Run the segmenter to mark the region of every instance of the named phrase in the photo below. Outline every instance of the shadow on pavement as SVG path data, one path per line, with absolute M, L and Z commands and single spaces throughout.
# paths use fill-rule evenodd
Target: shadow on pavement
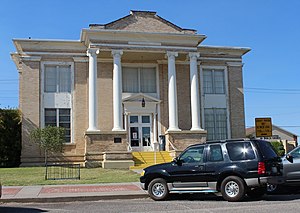
M 34 208 L 30 208 L 14 207 L 1 207 L 0 205 L 0 212 L 7 213 L 34 213 L 47 212 L 49 211 Z

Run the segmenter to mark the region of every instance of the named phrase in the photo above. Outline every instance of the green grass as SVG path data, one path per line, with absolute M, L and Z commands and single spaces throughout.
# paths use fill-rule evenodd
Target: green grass
M 91 168 L 92 169 L 82 168 L 80 170 L 80 180 L 45 180 L 45 167 L 21 167 L 19 168 L 0 168 L 0 178 L 2 185 L 7 186 L 17 186 L 40 185 L 77 184 L 87 184 L 110 183 L 133 182 L 138 182 L 140 175 L 134 172 L 129 170 L 113 169 Z

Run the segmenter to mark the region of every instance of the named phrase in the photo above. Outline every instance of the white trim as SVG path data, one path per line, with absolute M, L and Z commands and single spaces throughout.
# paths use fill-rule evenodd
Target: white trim
M 20 57 L 22 61 L 41 61 L 41 58 L 43 57 L 39 56 L 22 56 Z
M 87 63 L 89 60 L 89 58 L 87 57 L 73 57 L 74 62 L 82 62 Z
M 150 46 L 152 45 L 147 46 L 139 45 L 121 44 L 104 44 L 94 43 L 90 43 L 90 47 L 93 48 L 101 47 L 108 48 L 113 48 L 124 49 L 128 48 L 135 49 L 146 49 L 144 48 L 151 49 L 156 49 L 160 50 L 160 49 L 164 50 L 173 51 L 178 51 L 178 50 L 190 52 L 191 51 L 197 51 L 197 47 L 191 47 L 173 46 Z
M 241 62 L 227 62 L 228 67 L 229 66 L 236 67 L 242 67 L 243 65 L 243 63 Z
M 44 79 L 45 65 L 54 65 L 58 66 L 63 65 L 69 65 L 71 70 L 71 101 L 70 116 L 71 134 L 71 138 L 70 143 L 74 143 L 74 116 L 75 116 L 73 112 L 74 108 L 74 103 L 73 99 L 74 93 L 74 62 L 64 62 L 46 61 L 42 61 L 40 64 L 40 95 L 41 93 L 40 100 L 40 109 L 41 113 L 40 114 L 40 127 L 43 128 L 45 127 L 45 120 L 44 118 L 45 114 L 44 95 Z
M 86 54 L 84 53 L 76 53 L 60 52 L 35 52 L 25 51 L 27 52 L 22 52 L 22 56 L 23 56 L 27 57 L 25 56 L 36 55 L 48 55 L 63 56 L 86 56 Z
M 161 43 L 157 42 L 140 42 L 128 41 L 128 44 L 131 45 L 143 45 L 150 46 L 148 45 L 153 46 L 161 46 Z

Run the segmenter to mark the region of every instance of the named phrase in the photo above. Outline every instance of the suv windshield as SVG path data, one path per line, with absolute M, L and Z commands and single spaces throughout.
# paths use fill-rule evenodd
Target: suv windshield
M 259 148 L 259 151 L 260 149 L 262 156 L 263 154 L 263 158 L 268 159 L 275 158 L 273 157 L 278 157 L 278 156 L 274 150 L 271 144 L 270 143 L 270 142 L 262 140 L 255 140 L 255 142 Z

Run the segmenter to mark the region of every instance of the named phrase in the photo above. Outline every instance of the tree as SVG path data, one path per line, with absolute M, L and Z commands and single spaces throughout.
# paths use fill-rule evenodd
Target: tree
M 279 156 L 283 156 L 285 154 L 285 150 L 283 144 L 281 142 L 277 141 L 272 141 L 271 144 L 278 155 Z
M 0 167 L 16 167 L 20 165 L 21 145 L 21 120 L 20 111 L 17 109 L 0 109 Z
M 40 148 L 45 151 L 45 165 L 47 165 L 47 161 L 48 153 L 51 152 L 53 153 L 62 152 L 63 150 L 64 145 L 65 141 L 65 129 L 61 127 L 51 126 L 47 126 L 44 128 L 39 128 L 35 129 L 30 132 L 30 137 L 32 141 L 38 144 L 39 144 Z

